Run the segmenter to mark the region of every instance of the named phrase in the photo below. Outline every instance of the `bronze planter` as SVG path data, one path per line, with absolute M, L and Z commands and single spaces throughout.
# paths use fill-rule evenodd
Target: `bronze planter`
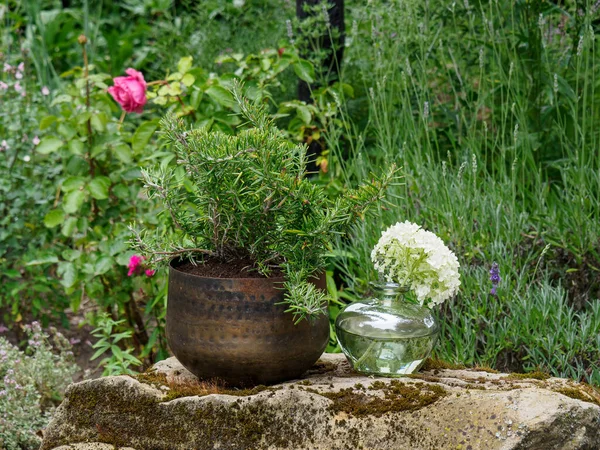
M 185 367 L 201 379 L 218 379 L 230 385 L 243 386 L 274 383 L 296 378 L 311 367 L 323 353 L 329 338 L 329 317 L 324 314 L 311 321 L 304 320 L 294 326 L 291 313 L 285 313 L 286 305 L 276 304 L 283 300 L 283 293 L 279 287 L 283 278 L 207 278 L 177 270 L 178 262 L 171 261 L 169 273 L 168 300 L 166 324 L 167 339 L 172 352 Z

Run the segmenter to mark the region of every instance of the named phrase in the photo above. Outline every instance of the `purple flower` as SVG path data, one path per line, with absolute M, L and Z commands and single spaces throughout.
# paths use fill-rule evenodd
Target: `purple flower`
M 8 329 L 4 324 L 0 324 L 0 333 L 5 333 L 3 332 L 9 331 L 9 327 Z
M 490 294 L 495 296 L 497 291 L 498 284 L 500 283 L 501 279 L 499 271 L 499 267 L 497 263 L 495 262 L 494 262 L 489 272 L 490 276 L 490 280 L 492 283 L 492 288 L 490 292 Z

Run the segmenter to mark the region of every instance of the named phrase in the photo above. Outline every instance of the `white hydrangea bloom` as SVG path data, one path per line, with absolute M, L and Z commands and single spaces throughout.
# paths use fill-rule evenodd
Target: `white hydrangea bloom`
M 444 243 L 440 238 L 433 233 L 422 229 L 419 225 L 407 221 L 403 223 L 399 222 L 385 230 L 371 253 L 371 258 L 376 269 L 386 281 L 410 287 L 422 305 L 429 299 L 430 306 L 440 304 L 455 294 L 460 286 L 459 262 L 456 256 Z

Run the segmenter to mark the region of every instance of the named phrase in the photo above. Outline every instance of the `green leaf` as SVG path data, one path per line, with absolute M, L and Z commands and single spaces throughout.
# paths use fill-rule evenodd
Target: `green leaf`
M 61 103 L 72 102 L 73 98 L 72 96 L 65 94 L 61 94 L 54 98 L 52 102 L 51 101 L 51 106 L 54 106 Z
M 50 264 L 59 262 L 58 256 L 54 255 L 48 254 L 39 257 L 36 259 L 30 261 L 25 265 L 30 266 L 39 265 Z
M 193 85 L 195 81 L 195 79 L 193 75 L 189 74 L 185 74 L 182 79 L 181 82 L 187 87 L 189 87 Z
M 103 256 L 96 261 L 95 266 L 95 274 L 97 275 L 101 275 L 111 270 L 115 265 L 115 261 L 109 256 Z
M 112 345 L 111 348 L 112 353 L 120 360 L 123 360 L 123 353 L 121 349 L 116 345 Z
M 77 139 L 72 139 L 74 140 L 69 141 L 68 146 L 70 152 L 77 155 L 82 155 L 84 152 L 84 143 Z
M 181 80 L 183 75 L 179 72 L 174 72 L 167 77 L 167 81 L 177 81 Z
M 81 251 L 77 250 L 69 249 L 65 249 L 61 254 L 61 255 L 65 260 L 69 261 L 73 261 L 81 257 Z
M 129 198 L 129 190 L 126 185 L 122 184 L 116 184 L 112 189 L 112 193 L 118 198 L 122 200 L 125 200 Z
M 73 155 L 68 161 L 66 167 L 66 173 L 73 175 L 83 175 L 89 173 L 89 163 L 81 156 L 77 155 Z
M 48 154 L 56 151 L 63 145 L 63 141 L 55 137 L 49 136 L 41 140 L 40 144 L 37 146 L 36 151 L 41 154 Z
M 126 164 L 130 164 L 132 161 L 132 154 L 130 146 L 124 143 L 120 143 L 113 147 L 113 153 L 117 159 Z
M 108 177 L 102 176 L 98 176 L 91 181 L 88 185 L 87 188 L 89 192 L 92 197 L 98 200 L 102 200 L 108 198 L 111 181 Z
M 203 92 L 199 89 L 195 88 L 192 93 L 190 99 L 190 104 L 194 109 L 198 109 L 200 105 L 203 96 Z
M 308 61 L 304 60 L 300 60 L 293 64 L 294 70 L 297 76 L 302 80 L 308 83 L 314 82 L 314 78 L 315 74 L 313 65 Z
M 221 105 L 230 108 L 234 106 L 234 100 L 232 94 L 223 87 L 214 85 L 208 88 L 206 92 L 212 99 Z
M 98 132 L 104 132 L 106 128 L 106 124 L 108 120 L 107 116 L 103 113 L 100 113 L 92 115 L 91 120 L 91 125 L 94 130 Z
M 57 117 L 56 116 L 48 115 L 50 116 L 46 116 L 40 121 L 39 126 L 39 130 L 44 130 L 50 127 L 53 123 L 57 121 Z
M 69 214 L 74 214 L 79 210 L 83 203 L 85 199 L 85 192 L 80 190 L 75 190 L 66 194 L 64 197 L 62 206 L 64 211 Z
M 61 190 L 66 193 L 80 188 L 85 185 L 85 178 L 83 177 L 74 176 L 68 178 L 63 182 L 61 186 Z
M 71 237 L 76 228 L 77 223 L 78 219 L 75 217 L 69 217 L 64 223 L 61 229 L 61 234 L 66 237 Z
M 94 353 L 90 359 L 90 360 L 94 360 L 98 358 L 99 357 L 104 354 L 107 348 L 105 347 L 101 347 Z
M 158 126 L 158 120 L 154 120 L 152 121 L 146 122 L 140 125 L 136 131 L 133 137 L 132 143 L 132 147 L 134 152 L 139 152 L 144 150 L 148 143 L 150 139 L 156 130 Z
M 44 218 L 44 225 L 48 228 L 53 228 L 63 223 L 65 216 L 64 212 L 61 210 L 55 209 L 57 210 L 52 210 L 47 213 Z
M 57 128 L 57 132 L 67 140 L 69 140 L 76 136 L 77 132 L 70 124 L 66 123 L 61 123 Z
M 182 74 L 187 72 L 191 69 L 192 65 L 193 59 L 191 56 L 187 56 L 180 59 L 177 65 L 178 72 L 182 73 Z
M 69 288 L 73 286 L 77 281 L 77 271 L 74 264 L 70 262 L 63 262 L 59 264 L 58 271 L 59 275 L 61 275 L 61 283 L 64 287 Z
M 309 108 L 303 105 L 298 105 L 296 108 L 297 114 L 305 124 L 309 125 L 312 119 L 312 116 L 310 111 Z

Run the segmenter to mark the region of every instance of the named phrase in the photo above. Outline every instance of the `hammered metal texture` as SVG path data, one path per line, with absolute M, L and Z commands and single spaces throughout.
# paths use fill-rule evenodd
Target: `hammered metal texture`
M 329 317 L 323 314 L 313 321 L 304 320 L 294 326 L 291 314 L 285 312 L 285 305 L 276 305 L 283 300 L 283 292 L 278 288 L 284 279 L 246 278 L 231 279 L 225 278 L 206 278 L 177 270 L 177 263 L 171 262 L 169 274 L 168 299 L 166 326 L 167 339 L 172 352 L 185 367 L 201 379 L 218 379 L 230 385 L 241 386 L 276 383 L 298 377 L 315 363 L 326 347 L 329 337 Z M 319 280 L 316 284 L 321 287 L 324 280 Z

